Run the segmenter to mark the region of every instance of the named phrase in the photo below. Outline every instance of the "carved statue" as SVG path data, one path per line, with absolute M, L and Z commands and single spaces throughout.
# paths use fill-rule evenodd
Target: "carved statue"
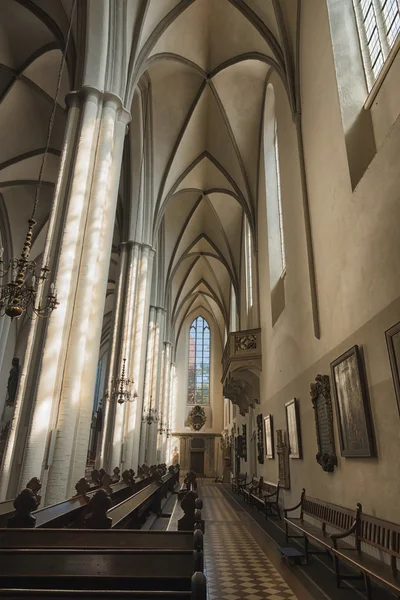
M 113 470 L 113 482 L 118 483 L 120 480 L 120 469 L 117 467 L 116 466 Z
M 174 466 L 179 463 L 179 454 L 177 446 L 175 446 L 173 451 L 172 460 L 172 465 Z
M 101 481 L 101 477 L 100 473 L 97 469 L 93 469 L 91 473 L 91 477 L 92 483 L 96 485 L 100 485 Z
M 90 491 L 90 485 L 87 480 L 83 477 L 76 483 L 75 488 L 77 495 L 81 495 L 87 498 L 87 492 Z
M 36 499 L 37 503 L 36 509 L 38 507 L 41 501 L 41 495 L 37 493 L 39 492 L 42 486 L 42 484 L 38 477 L 34 477 L 26 484 L 26 488 L 31 489 Z
M 7 397 L 6 406 L 13 406 L 16 396 L 18 384 L 19 376 L 19 358 L 12 358 L 12 366 L 9 377 L 7 385 L 7 393 L 8 391 Z
M 111 508 L 112 502 L 110 497 L 105 489 L 99 489 L 91 499 L 88 505 L 88 514 L 85 520 L 85 527 L 92 529 L 109 529 L 112 525 L 112 519 L 107 516 L 107 511 Z
M 16 514 L 8 519 L 7 528 L 35 528 L 36 518 L 32 516 L 31 512 L 37 509 L 37 498 L 32 490 L 25 487 L 15 499 L 13 505 L 16 510 Z
M 107 491 L 108 495 L 112 493 L 111 484 L 113 483 L 113 479 L 112 476 L 106 473 L 105 472 L 101 479 L 101 488 Z

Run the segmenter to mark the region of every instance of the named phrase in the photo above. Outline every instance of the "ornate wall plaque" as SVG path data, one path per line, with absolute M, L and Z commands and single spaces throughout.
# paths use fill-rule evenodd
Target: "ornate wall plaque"
M 288 443 L 286 437 L 286 432 L 283 430 L 276 430 L 277 444 L 276 448 L 278 457 L 278 474 L 279 482 L 282 488 L 286 489 L 290 489 L 290 473 L 289 452 L 289 448 Z
M 207 419 L 205 412 L 203 407 L 199 405 L 195 405 L 189 413 L 188 418 L 188 422 L 191 429 L 195 431 L 199 431 L 204 425 Z
M 328 375 L 318 375 L 315 379 L 315 383 L 312 383 L 310 393 L 312 400 L 315 416 L 318 452 L 316 456 L 316 461 L 320 464 L 324 471 L 333 472 L 336 465 L 337 467 L 337 457 L 335 451 L 333 424 L 333 412 L 330 391 L 330 383 Z
M 258 461 L 260 464 L 264 464 L 264 447 L 263 424 L 263 415 L 259 414 L 256 419 L 257 425 L 257 445 L 258 457 Z
M 247 463 L 247 428 L 246 424 L 243 424 L 242 427 L 242 457 Z

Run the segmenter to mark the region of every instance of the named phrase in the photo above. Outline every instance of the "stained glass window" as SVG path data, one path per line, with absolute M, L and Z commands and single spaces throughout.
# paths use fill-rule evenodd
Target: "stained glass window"
M 353 0 L 354 4 L 365 69 L 369 87 L 371 88 L 381 69 L 400 32 L 400 0 Z
M 199 315 L 191 324 L 189 335 L 189 356 L 188 379 L 188 404 L 192 405 L 197 404 L 206 405 L 210 403 L 210 329 L 206 320 Z

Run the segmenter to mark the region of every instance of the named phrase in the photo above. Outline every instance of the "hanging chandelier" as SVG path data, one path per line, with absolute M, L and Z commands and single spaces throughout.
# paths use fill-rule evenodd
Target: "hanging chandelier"
M 149 425 L 158 421 L 157 411 L 156 408 L 152 408 L 152 396 L 150 396 L 150 404 L 146 414 L 143 417 L 143 421 L 145 422 Z
M 137 392 L 134 388 L 134 382 L 126 377 L 126 358 L 124 358 L 121 372 L 121 376 L 111 380 L 111 390 L 109 391 L 107 390 L 104 396 L 105 400 L 111 402 L 116 402 L 120 404 L 124 404 L 126 402 L 132 402 L 136 400 L 138 396 Z
M 57 292 L 54 282 L 50 286 L 49 291 L 44 301 L 38 300 L 42 296 L 41 291 L 50 271 L 46 263 L 38 273 L 36 263 L 30 259 L 33 236 L 33 230 L 36 224 L 36 216 L 42 185 L 42 181 L 46 159 L 48 154 L 60 89 L 72 27 L 73 18 L 76 4 L 75 0 L 71 10 L 70 21 L 66 41 L 62 54 L 57 82 L 56 92 L 48 127 L 45 150 L 42 157 L 36 188 L 32 213 L 28 221 L 28 226 L 22 251 L 19 258 L 14 257 L 9 261 L 8 265 L 4 265 L 4 249 L 0 248 L 0 280 L 6 281 L 0 285 L 0 316 L 9 316 L 12 320 L 19 317 L 25 313 L 31 319 L 38 317 L 48 318 L 59 303 L 57 299 Z

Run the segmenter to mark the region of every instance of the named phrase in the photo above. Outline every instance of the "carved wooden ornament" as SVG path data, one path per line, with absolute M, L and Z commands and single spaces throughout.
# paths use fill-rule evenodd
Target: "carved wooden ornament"
M 325 375 L 316 375 L 315 382 L 310 384 L 310 393 L 314 409 L 318 451 L 316 457 L 317 462 L 321 465 L 322 469 L 327 472 L 333 472 L 336 465 L 337 467 L 337 457 L 335 451 L 333 424 L 333 415 L 332 402 L 330 392 L 330 385 L 329 376 Z

